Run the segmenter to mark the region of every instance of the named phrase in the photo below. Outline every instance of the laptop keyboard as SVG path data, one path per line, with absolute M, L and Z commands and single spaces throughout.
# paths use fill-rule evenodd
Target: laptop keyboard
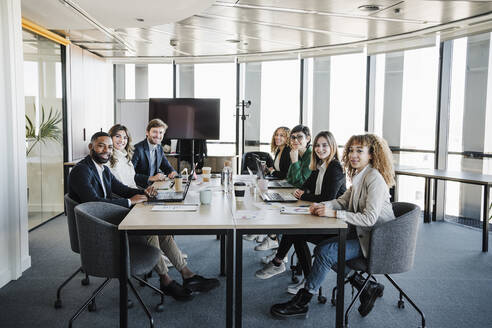
M 279 193 L 275 193 L 276 192 L 272 193 L 269 193 L 267 194 L 269 199 L 271 200 L 278 201 L 283 200 L 283 198 Z

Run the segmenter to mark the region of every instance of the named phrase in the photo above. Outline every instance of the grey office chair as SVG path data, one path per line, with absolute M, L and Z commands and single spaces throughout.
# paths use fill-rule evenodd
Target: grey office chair
M 421 316 L 422 327 L 425 328 L 425 318 L 423 313 L 394 280 L 390 276 L 390 274 L 401 273 L 406 272 L 412 269 L 414 261 L 419 220 L 421 210 L 417 205 L 409 203 L 400 202 L 396 202 L 392 204 L 396 219 L 374 227 L 371 233 L 371 237 L 369 254 L 367 258 L 362 257 L 348 261 L 346 264 L 350 269 L 367 273 L 368 275 L 361 289 L 352 300 L 348 308 L 345 313 L 345 327 L 348 327 L 348 316 L 355 302 L 358 298 L 374 274 L 383 274 L 399 292 L 398 308 L 404 308 L 403 296 L 410 303 Z M 334 295 L 336 294 L 334 289 L 332 300 L 332 304 L 335 304 Z
M 64 196 L 65 210 L 67 218 L 68 229 L 69 233 L 70 245 L 73 252 L 79 254 L 79 244 L 77 232 L 77 228 L 75 220 L 74 208 L 79 204 L 72 199 L 66 193 Z M 54 307 L 58 309 L 62 307 L 61 295 L 61 291 L 65 285 L 75 277 L 79 272 L 83 272 L 82 267 L 80 267 L 71 275 L 58 287 L 57 292 L 57 297 L 55 301 Z M 88 285 L 90 281 L 88 275 L 86 274 L 84 279 L 80 280 L 82 285 Z
M 89 202 L 76 206 L 75 211 L 81 260 L 83 271 L 92 276 L 106 278 L 104 282 L 96 289 L 92 295 L 76 312 L 69 322 L 71 328 L 74 321 L 112 279 L 120 277 L 120 260 L 121 252 L 119 231 L 117 226 L 130 210 L 114 204 L 99 202 Z M 158 262 L 162 252 L 157 248 L 133 241 L 129 248 L 129 256 L 128 271 L 133 278 L 160 294 L 160 301 L 155 310 L 159 312 L 163 311 L 164 293 L 160 290 L 141 279 L 136 275 L 143 275 L 152 270 Z M 129 278 L 128 284 L 142 306 L 148 317 L 151 327 L 154 327 L 152 315 Z M 126 242 L 128 247 L 128 239 Z

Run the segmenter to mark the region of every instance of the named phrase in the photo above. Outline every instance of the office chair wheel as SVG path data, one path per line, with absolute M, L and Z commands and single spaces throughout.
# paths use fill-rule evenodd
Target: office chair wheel
M 324 296 L 320 295 L 318 297 L 318 303 L 322 304 L 326 304 L 327 300 L 328 299 Z M 332 303 L 333 305 L 333 301 L 332 299 Z
M 405 308 L 405 305 L 403 300 L 399 300 L 397 305 L 399 309 L 400 308 L 401 309 Z
M 55 309 L 58 309 L 62 307 L 62 301 L 59 299 L 57 299 L 54 304 Z
M 155 308 L 156 312 L 163 312 L 164 310 L 164 305 L 162 304 L 157 304 Z
M 336 298 L 331 298 L 331 302 L 332 306 L 336 306 Z
M 299 278 L 297 276 L 293 275 L 291 279 L 292 282 L 295 283 L 299 283 Z
M 90 284 L 90 281 L 88 277 L 84 278 L 81 280 L 81 285 L 86 286 Z
M 134 304 L 133 303 L 130 299 L 128 299 L 127 304 L 127 308 L 130 309 L 132 308 Z
M 88 310 L 89 312 L 93 312 L 97 311 L 97 307 L 95 301 L 91 301 L 93 302 L 89 303 L 88 308 Z

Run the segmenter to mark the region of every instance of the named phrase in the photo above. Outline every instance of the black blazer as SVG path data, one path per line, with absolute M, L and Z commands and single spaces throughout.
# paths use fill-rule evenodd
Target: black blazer
M 290 152 L 291 151 L 290 147 L 286 146 L 285 146 L 282 152 L 278 150 L 276 151 L 274 161 L 274 163 L 278 156 L 280 156 L 279 165 L 280 171 L 275 170 L 272 173 L 273 176 L 283 179 L 285 179 L 291 163 Z
M 95 165 L 89 154 L 82 160 L 71 170 L 68 181 L 69 193 L 70 198 L 79 203 L 95 201 L 106 202 L 115 204 L 126 207 L 129 207 L 128 199 L 137 194 L 144 194 L 143 190 L 131 188 L 123 184 L 112 174 L 107 166 L 104 166 L 103 174 L 103 181 L 106 192 L 106 199 L 104 193 L 100 179 Z M 113 193 L 124 198 L 110 198 Z
M 336 199 L 342 195 L 346 190 L 346 178 L 342 167 L 339 161 L 334 158 L 329 164 L 326 170 L 323 178 L 321 194 L 319 195 L 315 195 L 317 177 L 319 173 L 318 169 L 312 172 L 301 188 L 305 193 L 301 196 L 301 200 L 316 202 L 328 201 L 331 200 Z
M 136 144 L 132 160 L 133 165 L 136 173 L 134 179 L 137 185 L 145 189 L 149 184 L 148 180 L 150 176 L 150 152 L 148 144 L 147 139 L 144 140 Z M 167 175 L 175 170 L 174 169 L 169 162 L 165 156 L 161 145 L 157 145 L 157 166 L 163 173 Z

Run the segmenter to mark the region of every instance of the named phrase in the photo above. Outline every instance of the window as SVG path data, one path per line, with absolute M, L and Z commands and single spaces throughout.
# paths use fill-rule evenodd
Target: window
M 209 142 L 207 146 L 209 154 L 231 154 L 235 153 L 235 129 L 236 123 L 235 114 L 236 80 L 235 63 L 222 63 L 218 64 L 196 64 L 194 67 L 194 97 L 199 98 L 220 98 L 220 138 L 219 142 L 229 144 L 220 144 Z
M 339 145 L 344 145 L 352 135 L 364 133 L 365 123 L 366 63 L 366 55 L 357 53 L 359 54 L 354 54 L 334 56 L 331 57 L 330 77 L 330 109 L 329 129 L 335 137 Z
M 148 64 L 148 98 L 173 98 L 173 64 Z

